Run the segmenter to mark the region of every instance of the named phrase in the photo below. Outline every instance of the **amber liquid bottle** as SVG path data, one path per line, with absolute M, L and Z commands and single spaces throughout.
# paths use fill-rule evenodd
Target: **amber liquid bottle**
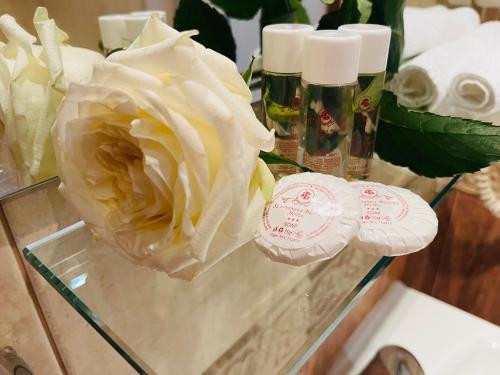
M 350 158 L 348 168 L 348 179 L 368 179 L 375 148 L 375 144 L 379 118 L 380 104 L 382 96 L 391 35 L 391 29 L 386 26 L 371 24 L 351 24 L 340 26 L 340 30 L 356 33 L 362 37 L 358 82 L 354 103 L 354 120 Z
M 275 129 L 275 147 L 273 152 L 290 160 L 297 161 L 297 154 L 299 142 L 301 91 L 302 49 L 304 36 L 308 34 L 313 30 L 313 26 L 302 24 L 277 24 L 266 26 L 263 30 L 262 46 L 263 56 L 262 89 L 263 121 L 265 126 L 270 130 Z M 276 178 L 299 172 L 295 166 L 288 164 L 274 164 L 269 166 Z

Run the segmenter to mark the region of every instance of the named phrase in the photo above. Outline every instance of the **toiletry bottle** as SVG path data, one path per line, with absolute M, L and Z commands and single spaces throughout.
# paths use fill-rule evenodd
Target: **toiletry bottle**
M 301 141 L 298 160 L 305 166 L 315 171 L 340 177 L 346 177 L 354 115 L 353 103 L 357 80 L 361 41 L 361 37 L 356 34 L 343 31 L 331 30 L 319 30 L 309 34 L 304 38 L 302 84 L 301 128 Z
M 300 94 L 302 58 L 302 48 L 304 36 L 313 30 L 313 26 L 302 24 L 273 24 L 263 28 L 262 45 L 263 63 L 262 84 L 263 122 L 268 129 L 275 129 L 275 146 L 274 153 L 289 159 L 296 161 L 299 142 L 300 110 L 301 99 Z M 278 177 L 298 172 L 297 168 L 288 164 L 275 164 L 270 166 L 271 171 Z
M 371 24 L 351 24 L 342 26 L 338 29 L 359 34 L 362 39 L 361 51 L 359 67 L 358 84 L 355 97 L 355 113 L 349 164 L 348 169 L 348 178 L 353 179 L 366 179 L 369 173 L 371 161 L 373 156 L 379 117 L 380 101 L 382 96 L 391 35 L 391 29 L 386 26 Z
M 125 48 L 130 44 L 127 41 L 127 32 L 125 20 L 125 15 L 121 14 L 111 14 L 107 15 L 98 16 L 99 31 L 103 49 L 106 56 L 113 51 Z

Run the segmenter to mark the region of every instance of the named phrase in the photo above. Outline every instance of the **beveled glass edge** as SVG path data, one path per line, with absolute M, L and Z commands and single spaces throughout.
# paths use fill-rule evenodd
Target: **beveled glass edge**
M 44 237 L 26 246 L 24 250 L 26 250 L 30 252 L 48 243 L 49 242 L 54 241 L 65 236 L 69 234 L 85 227 L 85 221 L 81 220 L 71 225 Z
M 51 183 L 60 179 L 59 178 L 58 176 L 54 176 L 42 181 L 41 181 L 37 183 L 22 187 L 17 188 L 4 194 L 0 196 L 0 202 L 7 200 L 13 197 L 39 188 L 43 186 Z
M 370 270 L 353 289 L 336 310 L 341 312 L 336 315 L 332 322 L 323 331 L 319 336 L 299 358 L 298 360 L 292 360 L 284 367 L 289 369 L 287 372 L 290 375 L 296 375 L 322 344 L 334 331 L 337 327 L 350 312 L 359 299 L 363 297 L 364 295 L 376 281 L 382 272 L 392 261 L 395 257 L 382 257 Z M 295 363 L 290 368 L 290 362 Z
M 144 375 L 155 375 L 156 373 L 143 361 L 139 358 L 134 357 L 135 352 L 112 331 L 99 317 L 95 316 L 90 308 L 79 298 L 56 276 L 34 255 L 32 251 L 39 247 L 44 245 L 49 242 L 65 236 L 70 233 L 83 228 L 86 224 L 82 220 L 72 225 L 50 235 L 25 247 L 22 252 L 26 260 L 78 313 L 84 320 L 92 326 L 105 341 L 109 343 L 114 350 L 131 365 L 134 370 L 139 374 Z
M 434 198 L 429 205 L 434 209 L 436 209 L 445 197 L 447 194 L 454 186 L 462 176 L 463 175 L 459 174 L 454 176 L 450 179 L 450 180 L 438 193 Z

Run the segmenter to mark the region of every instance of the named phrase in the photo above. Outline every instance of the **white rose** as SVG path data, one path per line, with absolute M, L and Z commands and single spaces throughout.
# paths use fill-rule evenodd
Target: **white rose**
M 196 32 L 179 33 L 154 17 L 149 20 L 141 34 L 128 50 L 114 53 L 103 63 L 96 65 L 90 83 L 86 85 L 72 85 L 61 105 L 54 133 L 62 193 L 77 209 L 90 227 L 112 247 L 137 263 L 166 271 L 172 276 L 190 279 L 239 246 L 252 239 L 266 201 L 272 193 L 274 180 L 267 167 L 258 157 L 260 150 L 272 151 L 275 138 L 257 119 L 250 105 L 251 93 L 232 61 L 190 39 Z
M 18 170 L 20 184 L 29 184 L 56 175 L 56 168 L 50 131 L 55 119 L 56 110 L 70 82 L 86 82 L 90 77 L 93 64 L 104 60 L 101 55 L 92 51 L 65 45 L 68 35 L 58 28 L 53 19 L 49 19 L 46 8 L 37 8 L 33 21 L 41 45 L 35 45 L 37 39 L 18 25 L 12 16 L 5 14 L 0 17 L 0 31 L 6 36 L 7 44 L 0 43 L 0 121 L 4 126 L 2 144 L 2 150 L 9 150 Z

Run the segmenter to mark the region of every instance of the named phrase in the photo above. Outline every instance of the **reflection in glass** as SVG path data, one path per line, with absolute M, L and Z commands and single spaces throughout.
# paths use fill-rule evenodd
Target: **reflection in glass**
M 27 259 L 40 273 L 112 347 L 140 373 L 154 374 L 257 374 L 296 373 L 319 346 L 332 332 L 351 308 L 356 298 L 360 296 L 390 262 L 392 258 L 372 256 L 349 246 L 333 259 L 300 267 L 296 267 L 270 261 L 250 243 L 238 249 L 191 282 L 169 278 L 167 274 L 135 265 L 95 239 L 83 222 L 79 222 L 39 241 L 23 250 Z M 456 181 L 456 177 L 445 187 L 438 187 L 435 180 L 417 176 L 402 168 L 394 167 L 375 158 L 370 179 L 409 188 L 435 206 L 445 195 Z

